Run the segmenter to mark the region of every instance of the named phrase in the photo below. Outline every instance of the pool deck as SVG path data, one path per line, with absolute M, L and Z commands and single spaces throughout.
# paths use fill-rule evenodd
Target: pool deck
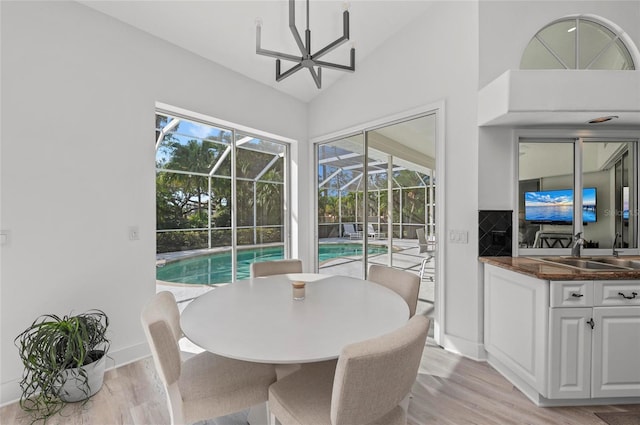
M 392 266 L 407 271 L 418 274 L 425 254 L 419 254 L 418 243 L 416 239 L 393 239 L 393 247 Z M 344 275 L 357 277 L 362 276 L 363 267 L 362 260 L 360 256 L 338 258 L 322 262 L 319 267 L 319 273 L 325 274 Z M 427 265 L 420 289 L 417 312 L 430 316 L 433 314 L 435 261 L 431 260 Z M 167 290 L 173 292 L 182 309 L 192 299 L 214 288 L 206 285 L 182 284 L 173 284 L 157 280 L 157 292 Z M 161 264 L 166 261 L 194 256 L 228 249 L 229 248 L 211 250 L 207 249 L 170 253 L 157 254 L 157 263 Z M 369 256 L 369 264 L 375 264 L 388 265 L 388 254 L 374 254 Z M 328 238 L 321 240 L 321 243 L 351 243 L 356 242 L 343 238 Z M 386 240 L 376 240 L 370 239 L 369 244 L 384 244 Z

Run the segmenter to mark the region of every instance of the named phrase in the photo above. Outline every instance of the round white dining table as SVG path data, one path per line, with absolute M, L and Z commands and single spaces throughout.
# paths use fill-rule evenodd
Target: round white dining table
M 386 287 L 364 280 L 343 276 L 312 274 L 287 274 L 263 277 L 240 281 L 216 288 L 194 299 L 184 310 L 181 316 L 181 327 L 186 337 L 197 345 L 210 352 L 227 357 L 247 361 L 280 364 L 306 363 L 334 359 L 338 357 L 343 347 L 349 344 L 382 335 L 401 327 L 409 319 L 409 309 L 403 298 Z M 295 281 L 306 281 L 305 300 L 293 300 L 291 283 Z

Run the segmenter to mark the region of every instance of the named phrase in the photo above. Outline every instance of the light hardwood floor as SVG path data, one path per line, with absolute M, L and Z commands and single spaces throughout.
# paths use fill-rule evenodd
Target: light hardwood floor
M 412 391 L 412 397 L 409 407 L 409 425 L 423 425 L 434 424 L 455 425 L 476 424 L 480 425 L 507 424 L 556 424 L 575 425 L 606 424 L 596 416 L 594 412 L 633 411 L 640 412 L 640 405 L 539 408 L 534 405 L 488 364 L 470 360 L 445 351 L 429 341 L 425 349 L 418 377 Z M 156 375 L 152 360 L 148 358 L 107 372 L 103 388 L 85 405 L 77 403 L 66 408 L 62 416 L 55 416 L 46 423 L 50 425 L 80 425 L 93 424 L 100 425 L 123 424 L 167 424 L 169 419 L 163 388 Z M 15 403 L 0 409 L 0 423 L 21 425 L 31 423 Z M 223 423 L 242 423 L 236 419 L 230 418 Z

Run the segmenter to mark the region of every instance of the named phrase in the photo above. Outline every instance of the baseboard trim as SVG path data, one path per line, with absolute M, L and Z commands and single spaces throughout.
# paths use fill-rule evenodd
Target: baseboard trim
M 476 361 L 486 361 L 486 352 L 484 349 L 484 344 L 471 341 L 445 333 L 443 337 L 443 342 L 442 347 L 448 351 L 470 358 Z
M 509 381 L 534 404 L 539 407 L 585 406 L 602 405 L 633 404 L 640 404 L 640 397 L 620 397 L 598 398 L 570 399 L 549 399 L 544 397 L 534 388 L 522 379 L 507 366 L 489 353 L 487 361 L 491 366 L 505 377 Z
M 110 349 L 107 360 L 106 369 L 108 370 L 122 366 L 136 361 L 149 356 L 150 352 L 149 345 L 146 342 L 138 344 L 115 351 Z M 21 378 L 18 378 L 1 383 L 0 387 L 0 408 L 19 400 L 21 393 L 19 384 Z

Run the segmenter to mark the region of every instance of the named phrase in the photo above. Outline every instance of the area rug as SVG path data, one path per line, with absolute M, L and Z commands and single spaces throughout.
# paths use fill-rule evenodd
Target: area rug
M 640 412 L 602 412 L 598 413 L 595 413 L 597 416 L 609 425 L 640 425 Z

